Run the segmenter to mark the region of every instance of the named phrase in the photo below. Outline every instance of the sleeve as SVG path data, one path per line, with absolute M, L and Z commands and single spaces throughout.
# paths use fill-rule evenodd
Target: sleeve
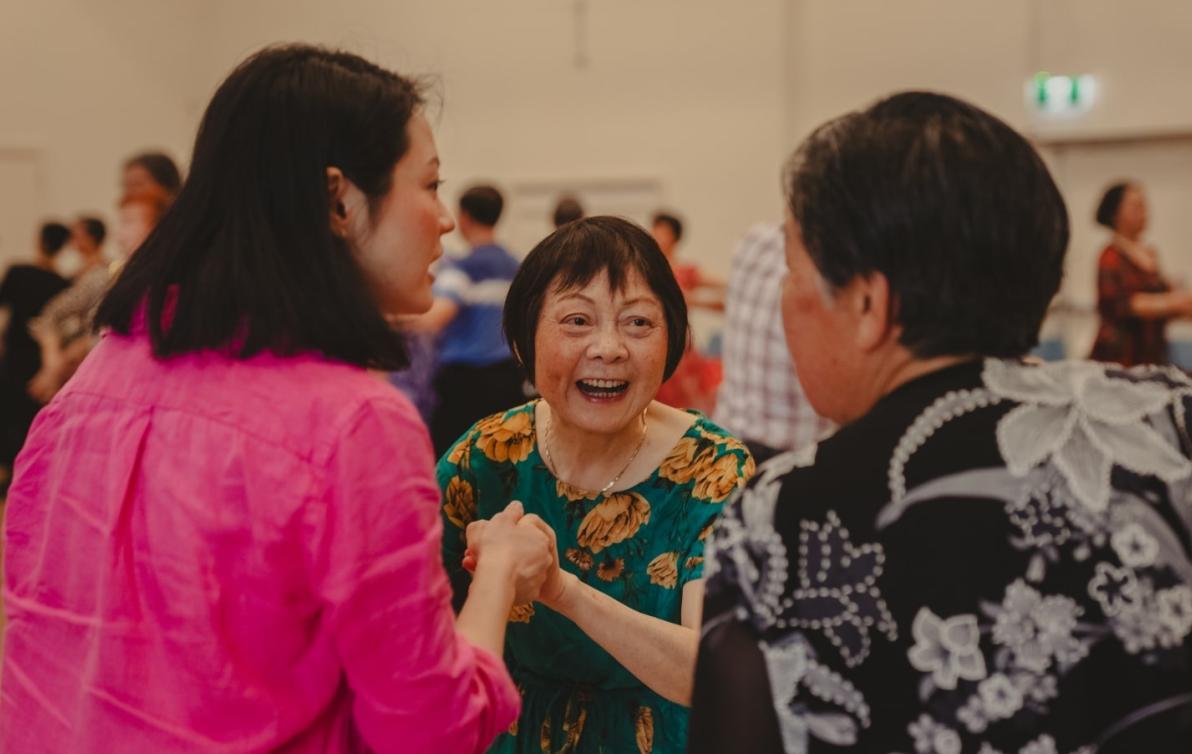
M 705 594 L 703 625 L 694 685 L 688 750 L 690 754 L 710 754 L 727 751 L 749 754 L 776 754 L 785 751 L 770 685 L 769 674 L 759 637 L 747 621 L 750 607 L 738 579 L 744 576 L 736 569 L 744 523 L 739 513 L 740 499 L 738 494 L 725 510 L 725 527 L 711 536 L 707 555 L 712 559 Z
M 469 523 L 476 520 L 478 495 L 476 480 L 470 469 L 473 433 L 470 428 L 439 461 L 436 467 L 436 475 L 441 501 L 440 516 L 443 535 L 441 543 L 442 560 L 451 588 L 453 609 L 457 612 L 461 609 L 471 582 L 471 575 L 461 566 L 466 547 L 465 531 Z
M 445 266 L 441 271 L 437 273 L 433 288 L 434 297 L 447 299 L 462 307 L 466 303 L 469 291 L 472 286 L 472 281 L 468 274 L 457 265 Z
M 782 754 L 784 750 L 768 681 L 767 669 L 756 637 L 748 626 L 733 618 L 719 623 L 704 633 L 701 640 L 696 672 L 689 737 L 689 754 L 717 754 L 730 751 L 742 754 Z
M 1124 278 L 1119 258 L 1116 251 L 1107 248 L 1098 260 L 1097 288 L 1098 294 L 1098 311 L 1102 318 L 1110 320 L 1118 320 L 1132 317 L 1131 299 L 1135 291 L 1130 288 Z
M 712 463 L 704 464 L 695 480 L 693 494 L 700 506 L 692 509 L 698 533 L 680 563 L 681 584 L 702 578 L 705 571 L 705 544 L 724 508 L 726 501 L 744 487 L 756 469 L 753 458 L 743 443 L 724 433 L 719 439 L 722 444 L 715 445 L 716 455 Z M 711 438 L 715 435 L 704 435 Z
M 322 533 L 312 557 L 312 568 L 329 615 L 329 625 L 353 695 L 353 716 L 363 740 L 376 752 L 482 752 L 517 716 L 520 698 L 501 660 L 469 644 L 455 632 L 449 587 L 440 556 L 439 494 L 432 475 L 432 451 L 427 433 L 410 404 L 395 393 L 392 400 L 374 400 L 357 411 L 341 433 L 328 465 L 331 493 L 321 524 Z

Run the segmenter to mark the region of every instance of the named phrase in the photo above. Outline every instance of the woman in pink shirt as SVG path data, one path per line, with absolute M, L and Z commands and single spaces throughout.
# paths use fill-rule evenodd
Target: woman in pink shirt
M 431 304 L 430 264 L 454 223 L 437 195 L 439 162 L 417 84 L 352 55 L 295 45 L 264 50 L 238 67 L 215 94 L 199 129 L 189 179 L 170 211 L 123 271 L 96 316 L 106 334 L 76 375 L 39 416 L 17 463 L 8 503 L 4 550 L 6 626 L 0 710 L 0 748 L 8 752 L 481 752 L 516 717 L 519 697 L 499 658 L 509 609 L 536 597 L 552 558 L 547 539 L 514 502 L 484 530 L 475 585 L 456 619 L 440 557 L 439 499 L 428 435 L 409 401 L 365 370 L 402 368 L 406 352 L 385 317 L 424 312 Z

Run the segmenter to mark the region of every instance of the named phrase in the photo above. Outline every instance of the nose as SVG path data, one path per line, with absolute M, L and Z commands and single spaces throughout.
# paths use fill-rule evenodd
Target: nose
M 446 206 L 440 200 L 439 205 L 440 209 L 439 222 L 440 235 L 445 235 L 455 229 L 455 222 Z
M 628 351 L 621 333 L 613 322 L 596 329 L 593 339 L 588 349 L 588 357 L 606 362 L 615 362 L 628 357 Z

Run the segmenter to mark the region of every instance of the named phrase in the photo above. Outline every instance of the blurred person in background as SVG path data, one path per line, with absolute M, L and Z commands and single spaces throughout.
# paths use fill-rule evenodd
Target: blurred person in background
M 97 341 L 92 325 L 96 309 L 122 264 L 139 248 L 165 213 L 171 199 L 162 189 L 152 186 L 140 193 L 123 196 L 119 204 L 113 236 L 119 257 L 112 261 L 104 260 L 99 245 L 86 243 L 78 248 L 83 255 L 84 266 L 69 288 L 53 298 L 38 317 L 31 322 L 30 331 L 38 343 L 41 354 L 41 367 L 28 383 L 29 395 L 42 403 L 48 403 L 74 373 Z
M 518 270 L 519 261 L 496 240 L 496 227 L 504 209 L 504 198 L 498 189 L 489 185 L 473 185 L 463 192 L 458 201 L 458 227 L 470 250 L 460 258 L 443 258 L 435 272 L 434 302 L 428 312 L 405 325 L 415 331 L 437 333 L 437 369 L 434 380 L 435 402 L 430 428 L 436 455 L 442 455 L 471 424 L 486 416 L 522 403 L 526 397 L 523 371 L 513 357 L 501 329 L 501 315 L 509 285 Z
M 714 417 L 717 423 L 744 440 L 759 465 L 780 452 L 801 449 L 813 444 L 833 428 L 832 423 L 818 415 L 807 399 L 792 363 L 783 328 L 780 303 L 782 282 L 787 272 L 782 224 L 762 224 L 750 229 L 738 246 L 734 255 L 727 293 L 723 343 L 724 376 L 719 388 Z
M 1127 366 L 1170 363 L 1166 326 L 1171 319 L 1192 318 L 1192 291 L 1173 287 L 1161 272 L 1156 248 L 1141 241 L 1148 222 L 1148 211 L 1144 189 L 1138 182 L 1124 181 L 1111 185 L 1102 196 L 1095 213 L 1096 222 L 1114 234 L 1099 256 L 1097 271 L 1098 308 L 1100 323 L 1091 354 L 1092 359 Z
M 678 258 L 678 245 L 683 237 L 684 227 L 680 218 L 672 212 L 661 211 L 654 214 L 651 226 L 651 234 L 669 263 L 683 293 L 688 307 L 723 312 L 725 284 L 705 276 L 697 265 L 680 262 Z M 670 378 L 663 384 L 658 393 L 658 401 L 677 408 L 697 410 L 710 415 L 715 407 L 717 389 L 722 377 L 720 360 L 701 353 L 694 344 L 689 344 L 682 360 Z
M 107 236 L 107 226 L 100 218 L 92 216 L 82 216 L 77 219 L 71 228 L 71 243 L 83 260 L 93 260 L 102 258 L 102 248 Z
M 147 151 L 128 158 L 124 163 L 121 178 L 122 195 L 137 195 L 151 192 L 155 189 L 160 189 L 170 201 L 179 193 L 182 182 L 181 174 L 174 160 L 163 152 Z
M 552 213 L 552 222 L 555 230 L 566 224 L 585 217 L 585 211 L 583 206 L 576 196 L 565 194 L 560 197 L 557 202 Z
M 40 404 L 29 395 L 26 384 L 41 368 L 40 348 L 29 332 L 29 324 L 53 297 L 70 286 L 68 281 L 57 273 L 54 260 L 71 238 L 71 230 L 61 223 L 51 222 L 43 224 L 38 233 L 36 254 L 32 263 L 11 265 L 0 284 L 0 308 L 8 310 L 8 319 L 0 346 L 0 501 L 4 496 L 13 463 Z
M 238 66 L 218 88 L 200 123 L 189 179 L 160 225 L 124 267 L 96 315 L 102 339 L 75 377 L 38 416 L 20 458 L 9 496 L 4 546 L 6 627 L 0 701 L 0 749 L 13 752 L 286 752 L 292 754 L 479 753 L 517 717 L 517 692 L 500 659 L 509 611 L 537 596 L 551 565 L 550 540 L 514 502 L 485 524 L 473 588 L 456 618 L 440 556 L 439 500 L 427 430 L 408 401 L 371 371 L 402 368 L 406 350 L 386 317 L 424 312 L 432 303 L 430 265 L 454 223 L 438 196 L 440 162 L 417 83 L 348 53 L 296 45 L 267 48 Z

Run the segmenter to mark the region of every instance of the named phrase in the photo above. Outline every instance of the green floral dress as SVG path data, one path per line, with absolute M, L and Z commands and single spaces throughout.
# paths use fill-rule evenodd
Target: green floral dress
M 465 548 L 464 530 L 470 521 L 492 517 L 515 498 L 551 525 L 556 533 L 562 566 L 584 582 L 642 613 L 679 623 L 683 585 L 702 576 L 704 544 L 726 499 L 751 476 L 755 464 L 743 444 L 700 414 L 655 473 L 638 485 L 594 499 L 554 477 L 543 461 L 535 441 L 534 401 L 481 421 L 472 427 L 438 464 L 437 479 L 443 492 L 444 558 L 459 607 L 467 591 L 468 575 L 460 565 Z M 678 754 L 686 750 L 688 710 L 653 693 L 566 618 L 539 604 L 514 607 L 507 632 L 505 659 L 524 699 L 520 719 L 496 741 L 490 752 L 643 753 Z

